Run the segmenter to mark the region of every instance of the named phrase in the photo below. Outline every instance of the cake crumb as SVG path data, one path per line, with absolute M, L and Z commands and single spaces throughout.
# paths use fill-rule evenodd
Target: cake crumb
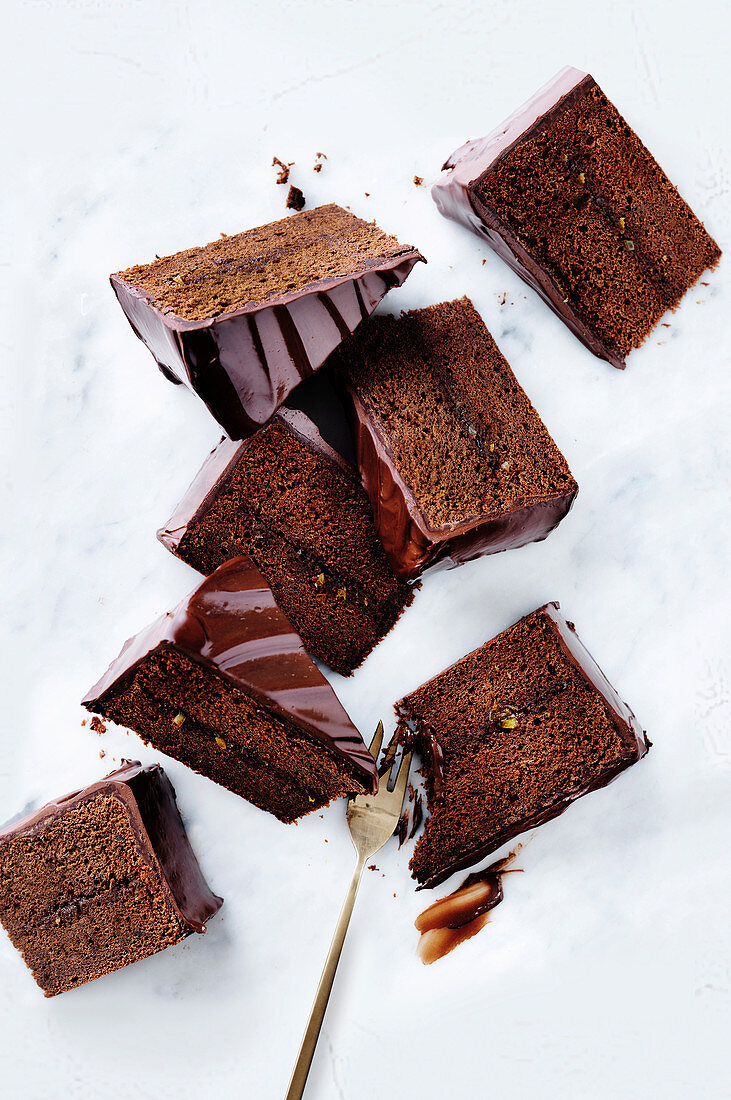
M 287 164 L 279 159 L 278 157 L 274 156 L 272 163 L 272 167 L 278 167 L 279 169 L 276 180 L 276 185 L 282 185 L 287 184 L 289 180 L 290 168 L 293 163 Z
M 414 175 L 413 180 L 414 185 L 418 187 L 423 185 L 423 177 L 417 176 L 419 175 Z
M 95 715 L 92 718 L 90 722 L 90 729 L 94 732 L 101 736 L 107 732 L 107 728 L 102 719 Z
M 329 159 L 324 153 L 320 152 L 316 152 L 316 162 L 312 170 L 318 173 L 321 172 L 323 166 L 321 161 Z
M 482 262 L 483 267 L 486 263 L 486 258 L 483 258 L 482 261 Z
M 377 871 L 379 870 L 375 864 L 368 865 L 368 869 L 372 871 Z
M 304 207 L 306 203 L 305 197 L 302 190 L 291 184 L 287 197 L 286 204 L 287 209 L 293 209 L 300 212 Z
M 84 727 L 87 725 L 87 720 L 85 717 L 81 722 L 81 726 Z
M 100 759 L 104 759 L 106 755 L 106 751 L 103 749 L 99 751 L 99 757 Z

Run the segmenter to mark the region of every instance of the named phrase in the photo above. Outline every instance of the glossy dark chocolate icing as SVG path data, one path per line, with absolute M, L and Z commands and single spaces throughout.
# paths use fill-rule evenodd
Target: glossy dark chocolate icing
M 147 293 L 112 274 L 110 283 L 134 331 L 151 352 L 164 375 L 173 382 L 186 384 L 201 398 L 231 439 L 246 438 L 268 421 L 299 382 L 321 367 L 331 352 L 369 316 L 390 289 L 401 285 L 422 256 L 416 249 L 406 247 L 399 256 L 370 261 L 354 275 L 325 278 L 261 304 L 253 304 L 201 321 L 189 321 L 161 311 Z
M 432 196 L 441 214 L 464 225 L 489 244 L 498 255 L 530 286 L 535 290 L 593 354 L 620 368 L 625 368 L 624 360 L 593 333 L 570 306 L 552 278 L 531 255 L 497 214 L 480 200 L 477 184 L 518 142 L 549 125 L 556 113 L 586 93 L 595 83 L 591 76 L 574 68 L 566 67 L 498 127 L 486 137 L 468 142 L 453 153 L 444 164 L 442 174 L 432 189 Z
M 523 619 L 539 614 L 543 616 L 553 633 L 564 656 L 602 697 L 608 716 L 623 739 L 634 743 L 634 763 L 645 756 L 651 745 L 633 712 L 617 693 L 577 635 L 574 625 L 565 619 L 557 602 L 550 602 Z M 479 845 L 444 867 L 436 874 L 419 885 L 418 889 L 433 888 L 456 871 L 470 866 L 489 855 L 521 832 L 545 823 L 564 812 L 574 801 L 591 791 L 602 788 L 617 778 L 628 765 L 625 759 L 615 767 L 600 773 L 586 786 L 558 799 L 533 817 L 521 820 L 518 829 L 512 826 L 493 834 L 488 843 Z M 409 712 L 407 701 L 403 700 L 395 705 L 401 724 L 401 739 L 408 744 L 414 744 L 414 734 L 424 756 L 428 780 L 431 806 L 437 805 L 445 785 L 444 756 L 435 731 Z M 435 743 L 440 746 L 438 753 L 434 747 Z
M 426 568 L 441 564 L 446 567 L 459 565 L 483 555 L 496 553 L 544 539 L 566 515 L 572 506 L 577 491 L 574 487 L 563 496 L 537 500 L 521 507 L 499 512 L 492 516 L 473 516 L 438 529 L 430 527 L 410 488 L 398 470 L 392 451 L 380 434 L 373 418 L 359 396 L 351 387 L 349 393 L 352 404 L 356 454 L 362 480 L 370 500 L 377 529 L 394 571 L 402 578 L 414 578 Z
M 189 527 L 206 512 L 212 500 L 221 490 L 222 486 L 232 475 L 238 463 L 252 444 L 254 436 L 242 441 L 237 441 L 225 438 L 211 452 L 166 524 L 157 533 L 158 540 L 174 554 Z M 283 407 L 275 415 L 293 432 L 336 465 L 350 477 L 357 478 L 356 470 L 323 439 L 317 427 L 307 415 L 298 409 Z
M 77 805 L 101 795 L 115 797 L 125 804 L 133 831 L 145 858 L 158 869 L 160 881 L 181 921 L 193 932 L 206 932 L 206 923 L 221 907 L 223 900 L 209 889 L 190 845 L 177 806 L 174 789 L 160 765 L 144 767 L 137 761 L 123 761 L 121 766 L 96 783 L 50 802 L 32 814 L 0 829 L 0 845 L 7 838 L 39 831 Z
M 278 605 L 263 577 L 247 556 L 239 556 L 224 563 L 173 611 L 165 615 L 126 643 L 119 656 L 82 702 L 91 711 L 103 708 L 104 695 L 122 678 L 126 678 L 147 655 L 160 646 L 172 646 L 196 662 L 207 667 L 278 714 L 303 729 L 351 765 L 371 790 L 378 790 L 375 762 L 331 687 L 303 647 L 303 643 Z

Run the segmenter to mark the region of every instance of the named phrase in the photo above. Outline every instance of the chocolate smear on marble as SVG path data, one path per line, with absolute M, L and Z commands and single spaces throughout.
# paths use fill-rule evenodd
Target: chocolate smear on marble
M 422 962 L 429 965 L 448 954 L 460 944 L 476 935 L 489 922 L 489 912 L 504 900 L 502 878 L 505 873 L 517 873 L 523 869 L 508 869 L 520 849 L 520 845 L 505 857 L 481 871 L 470 874 L 457 890 L 434 903 L 421 913 L 415 922 L 415 926 L 420 935 L 417 952 Z

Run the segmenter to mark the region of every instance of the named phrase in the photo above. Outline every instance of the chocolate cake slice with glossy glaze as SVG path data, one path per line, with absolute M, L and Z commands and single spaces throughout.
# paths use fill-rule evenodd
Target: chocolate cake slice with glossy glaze
M 411 859 L 412 874 L 422 886 L 435 886 L 458 869 L 474 864 L 528 828 L 539 825 L 562 813 L 576 798 L 604 786 L 646 754 L 650 745 L 632 711 L 619 697 L 561 613 L 557 603 L 550 603 L 528 616 L 397 703 L 400 724 L 400 740 L 416 744 L 424 762 L 430 815 Z
M 335 354 L 334 361 L 343 373 L 352 403 L 357 459 L 381 539 L 398 576 L 412 577 L 439 560 L 452 565 L 545 538 L 568 512 L 579 489 L 565 461 L 469 299 L 465 298 L 392 317 L 376 316 Z
M 124 761 L 121 767 L 95 784 L 50 803 L 29 816 L 0 829 L 0 920 L 46 996 L 62 993 L 153 954 L 195 933 L 206 932 L 206 922 L 217 912 L 223 901 L 208 888 L 187 838 L 170 782 L 160 766 L 143 767 L 136 761 Z
M 326 679 L 312 661 L 260 572 L 247 556 L 239 556 L 223 564 L 174 610 L 128 641 L 117 659 L 82 702 L 88 709 L 137 732 L 145 741 L 288 823 L 344 795 L 377 790 L 375 762 Z
M 668 308 L 673 309 L 706 268 L 715 266 L 721 252 L 652 156 L 589 74 L 567 67 L 487 137 L 468 142 L 449 157 L 431 193 L 441 213 L 465 225 L 491 246 L 544 300 L 595 355 L 622 369 L 627 353 L 641 344 Z
M 198 394 L 230 437 L 243 439 L 267 421 L 301 380 L 318 369 L 337 345 L 371 314 L 390 288 L 401 285 L 422 256 L 418 251 L 335 205 L 327 205 L 257 228 L 111 275 L 112 287 L 134 331 L 152 353 L 163 373 L 172 381 L 185 383 Z
M 282 408 L 269 424 L 243 443 L 224 439 L 210 455 L 170 520 L 157 536 L 168 549 L 202 573 L 209 574 L 231 556 L 248 553 L 266 579 L 278 603 L 300 635 L 307 651 L 341 674 L 349 675 L 392 627 L 415 593 L 411 586 L 395 578 L 374 526 L 370 505 L 356 470 L 324 441 L 315 425 L 302 411 Z

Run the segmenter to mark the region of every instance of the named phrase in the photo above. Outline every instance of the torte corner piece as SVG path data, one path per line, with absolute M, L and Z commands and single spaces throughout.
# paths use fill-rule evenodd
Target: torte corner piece
M 605 677 L 556 603 L 541 607 L 397 703 L 400 741 L 417 746 L 425 767 L 429 815 L 424 831 L 417 841 L 409 867 L 421 887 L 434 887 L 454 873 L 483 859 L 527 829 L 540 825 L 563 813 L 578 797 L 604 786 L 645 755 L 651 745 L 634 714 Z
M 233 555 L 248 554 L 266 578 L 279 605 L 298 632 L 308 652 L 342 675 L 350 675 L 389 631 L 413 600 L 416 587 L 399 580 L 394 574 L 374 526 L 370 505 L 356 468 L 324 440 L 314 421 L 302 410 L 282 407 L 267 425 L 241 443 L 223 439 L 205 463 L 157 538 L 173 553 L 206 576 Z
M 545 538 L 569 512 L 579 489 L 566 462 L 469 298 L 465 298 L 403 313 L 400 317 L 376 316 L 338 350 L 332 361 L 341 369 L 352 405 L 356 454 L 363 482 L 369 496 L 378 532 L 397 575 L 410 579 L 438 563 L 450 566 Z
M 449 156 L 431 193 L 440 212 L 470 229 L 491 247 L 544 300 L 593 354 L 622 369 L 630 351 L 640 346 L 667 310 L 676 308 L 686 291 L 720 258 L 720 249 L 623 117 L 604 94 L 591 75 L 567 66 L 486 137 L 468 142 Z
M 223 563 L 176 607 L 126 643 L 120 654 L 82 702 L 87 709 L 136 732 L 147 743 L 288 823 L 340 797 L 377 790 L 377 775 L 374 760 L 327 680 L 303 647 L 301 639 L 277 603 L 263 575 L 246 555 L 240 555 Z
M 151 352 L 163 374 L 172 382 L 186 384 L 201 398 L 228 436 L 243 439 L 267 422 L 301 380 L 320 368 L 333 350 L 369 316 L 391 288 L 400 286 L 423 255 L 333 203 L 266 225 L 119 272 L 110 277 L 112 287 L 134 331 Z
M 50 803 L 34 813 L 0 829 L 0 920 L 46 997 L 62 993 L 149 956 L 196 933 L 206 932 L 206 924 L 222 905 L 222 900 L 209 889 L 188 840 L 170 781 L 159 765 L 144 767 L 137 761 L 123 761 L 121 766 L 101 780 Z

